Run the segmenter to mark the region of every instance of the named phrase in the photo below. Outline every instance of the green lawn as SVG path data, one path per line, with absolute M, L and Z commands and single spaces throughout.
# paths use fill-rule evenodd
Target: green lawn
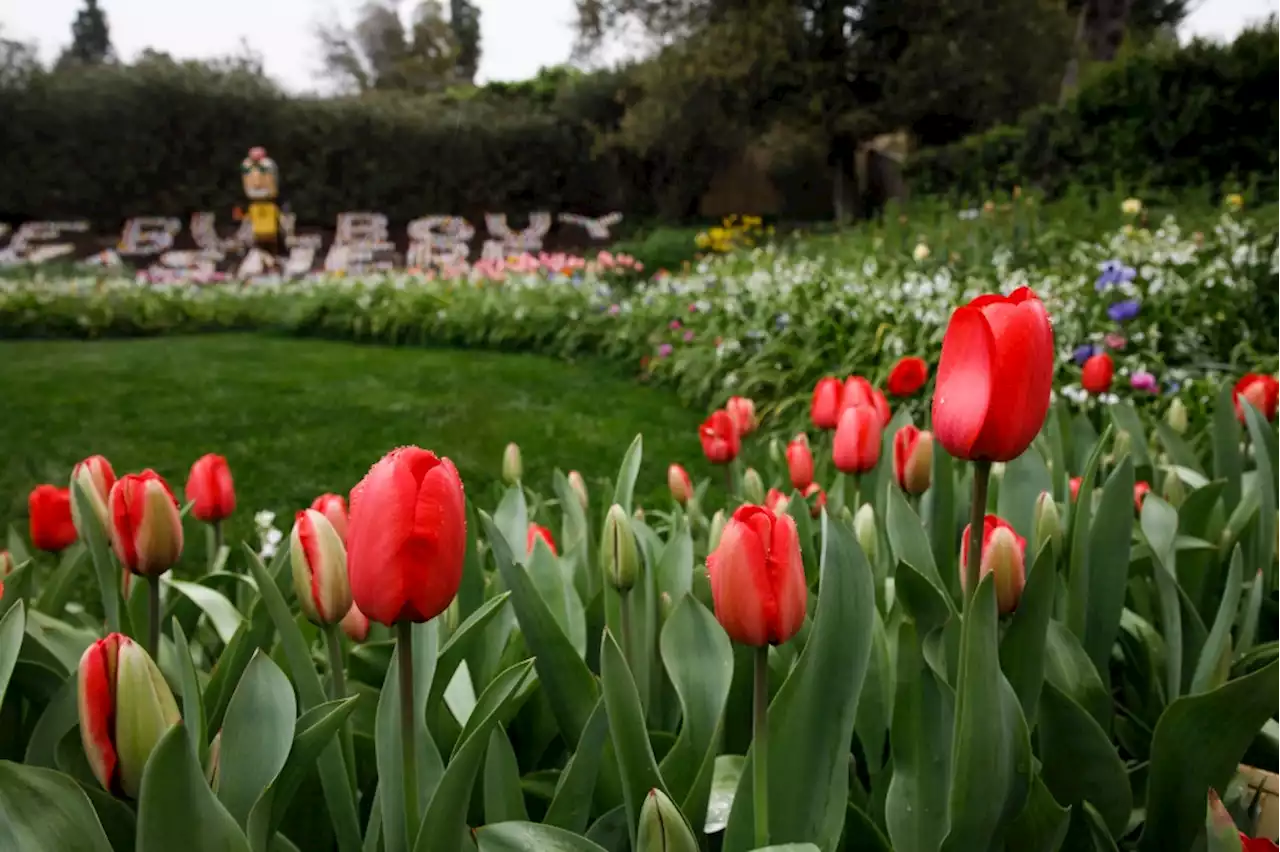
M 412 442 L 451 457 L 480 507 L 493 510 L 503 446 L 513 439 L 523 447 L 526 483 L 551 497 L 551 471 L 578 468 L 588 480 L 594 507 L 604 498 L 598 478 L 613 477 L 632 437 L 644 432 L 645 460 L 637 492 L 641 503 L 666 508 L 665 468 L 672 459 L 686 463 L 695 479 L 713 474 L 701 456 L 696 431 L 701 416 L 662 390 L 646 387 L 600 363 L 569 364 L 537 356 L 466 351 L 376 347 L 336 342 L 228 335 L 94 342 L 0 342 L 0 530 L 11 521 L 25 534 L 27 494 L 35 484 L 47 481 L 65 485 L 74 462 L 95 452 L 108 456 L 118 474 L 152 466 L 180 493 L 192 460 L 209 451 L 227 456 L 236 484 L 239 505 L 231 536 L 248 534 L 255 510 L 271 509 L 286 532 L 293 512 L 324 491 L 346 493 L 383 453 Z

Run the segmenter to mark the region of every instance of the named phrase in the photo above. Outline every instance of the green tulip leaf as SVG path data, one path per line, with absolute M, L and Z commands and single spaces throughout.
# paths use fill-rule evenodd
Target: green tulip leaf
M 1243 466 L 1240 450 L 1240 428 L 1234 411 L 1232 388 L 1228 386 L 1219 389 L 1212 417 L 1211 437 L 1214 479 L 1225 479 L 1224 498 L 1227 511 L 1234 510 L 1241 499 L 1242 492 L 1241 481 Z
M 796 523 L 798 541 L 800 546 L 807 584 L 812 587 L 818 579 L 818 560 L 816 549 L 813 545 L 813 527 L 809 504 L 799 491 L 793 491 L 786 510 Z
M 1052 492 L 1051 478 L 1043 457 L 1035 446 L 1031 446 L 1019 456 L 1006 464 L 999 491 L 997 514 L 1012 526 L 1018 534 L 1029 542 L 1034 541 L 1035 508 L 1041 492 Z
M 884 763 L 886 738 L 891 722 L 894 682 L 888 637 L 880 614 L 877 609 L 873 614 L 871 653 L 862 692 L 859 698 L 855 720 L 855 732 L 862 748 L 869 772 L 874 775 L 882 770 Z
M 1216 791 L 1209 790 L 1208 803 L 1205 823 L 1206 833 L 1206 852 L 1244 852 L 1240 833 L 1231 815 L 1222 803 Z
M 239 628 L 243 618 L 233 603 L 222 594 L 199 583 L 174 579 L 169 572 L 161 577 L 165 587 L 181 594 L 191 601 L 205 614 L 221 641 L 228 644 Z
M 294 735 L 297 706 L 291 682 L 269 657 L 259 651 L 246 669 L 229 704 L 222 731 L 217 792 L 220 801 L 242 827 L 246 825 L 252 808 L 267 787 L 274 781 L 286 762 Z
M 880 826 L 863 810 L 849 800 L 846 808 L 845 819 L 840 846 L 836 848 L 843 850 L 859 850 L 859 852 L 894 852 Z
M 904 604 L 923 629 L 931 629 L 946 620 L 955 610 L 955 603 L 948 589 L 937 572 L 929 540 L 918 518 L 907 503 L 901 491 L 891 487 L 887 493 L 886 525 L 890 545 L 900 568 L 895 577 L 895 589 L 901 594 Z
M 1062 807 L 1048 790 L 1041 776 L 1037 774 L 1032 781 L 1027 803 L 1023 810 L 1008 827 L 1006 848 L 1020 852 L 1058 852 L 1067 834 L 1070 824 L 1071 809 Z
M 250 852 L 249 843 L 233 817 L 209 788 L 187 733 L 176 724 L 162 736 L 151 755 L 144 770 L 139 798 L 137 833 L 137 852 L 171 852 L 180 848 L 186 852 Z
M 467 659 L 484 637 L 485 629 L 496 616 L 503 612 L 510 594 L 503 592 L 487 600 L 469 615 L 450 636 L 438 653 L 426 705 L 427 718 L 433 717 L 455 672 L 463 661 Z
M 633 497 L 636 481 L 638 477 L 643 455 L 643 446 L 642 435 L 637 434 L 627 451 L 620 467 L 612 502 L 621 506 L 629 516 L 633 511 Z
M 571 642 L 578 654 L 585 657 L 586 647 L 586 625 L 585 610 L 581 600 L 562 567 L 561 562 L 541 537 L 536 537 L 533 552 L 527 557 L 527 571 L 529 578 L 558 625 Z
M 523 488 L 517 485 L 507 488 L 493 516 L 493 521 L 512 549 L 512 554 L 515 561 L 522 564 L 526 562 L 528 557 L 525 546 L 527 541 L 529 519 Z
M 953 459 L 935 439 L 933 446 L 931 485 L 924 499 L 926 523 L 931 548 L 938 571 L 948 589 L 954 594 L 958 592 L 958 586 L 952 583 L 951 579 L 956 577 L 957 544 L 956 503 Z
M 669 796 L 670 792 L 664 783 L 650 744 L 639 695 L 626 660 L 612 635 L 606 631 L 602 637 L 601 652 L 601 680 L 612 740 L 622 782 L 622 791 L 629 824 L 634 832 L 645 797 L 651 789 L 660 789 Z
M 1255 543 L 1257 547 L 1256 564 L 1269 566 L 1275 562 L 1277 547 L 1277 468 L 1276 432 L 1267 422 L 1265 418 L 1253 405 L 1242 399 L 1242 407 L 1254 454 L 1256 467 L 1254 482 L 1261 499 L 1258 528 Z
M 1170 460 L 1176 465 L 1203 475 L 1203 470 L 1196 454 L 1183 438 L 1164 420 L 1158 420 L 1155 425 L 1158 438 Z
M 507 822 L 486 825 L 476 830 L 475 839 L 479 852 L 607 852 L 605 848 L 578 834 L 553 826 L 526 822 Z
M 1130 450 L 1136 467 L 1151 467 L 1151 461 L 1148 451 L 1148 441 L 1142 421 L 1133 405 L 1126 401 L 1119 401 L 1108 406 L 1109 412 L 1117 434 L 1121 431 L 1128 432 L 1130 436 Z
M 1182 693 L 1182 670 L 1184 650 L 1182 608 L 1175 567 L 1175 542 L 1177 526 L 1177 513 L 1170 505 L 1154 494 L 1148 494 L 1143 503 L 1140 522 L 1142 531 L 1152 552 L 1152 569 L 1158 596 L 1162 633 L 1169 651 L 1166 655 L 1166 697 L 1171 701 Z
M 123 852 L 136 849 L 137 820 L 135 812 L 131 807 L 98 786 L 95 779 L 93 785 L 81 784 L 80 787 L 87 796 L 114 851 Z
M 726 754 L 717 756 L 715 760 L 713 779 L 704 827 L 704 833 L 710 835 L 723 831 L 727 825 L 745 764 L 745 756 Z
M 691 592 L 694 563 L 694 545 L 687 520 L 682 517 L 669 538 L 657 563 L 656 569 L 657 589 L 659 596 L 665 593 L 673 604 L 678 604 L 686 593 Z
M 560 540 L 562 558 L 568 560 L 573 569 L 573 583 L 582 601 L 588 601 L 599 591 L 601 584 L 599 573 L 593 569 L 592 550 L 590 530 L 585 511 L 564 474 L 558 469 L 553 472 L 553 486 L 561 506 L 562 516 L 562 528 Z
M 1076 636 L 1064 627 L 1061 622 L 1051 621 L 1047 632 L 1044 657 L 1045 679 L 1086 710 L 1104 730 L 1109 730 L 1112 716 L 1111 697 Z
M 1034 720 L 1044 678 L 1045 650 L 1058 579 L 1052 543 L 1046 542 L 1041 548 L 1030 571 L 1020 601 L 1001 640 L 999 654 L 1001 669 L 1018 698 L 1026 719 Z
M 1089 533 L 1087 608 L 1084 615 L 1085 627 L 1081 642 L 1099 674 L 1109 680 L 1109 661 L 1126 595 L 1130 561 L 1130 543 L 1132 539 L 1134 471 L 1131 459 L 1126 456 L 1106 481 Z
M 1113 837 L 1120 837 L 1128 822 L 1133 805 L 1131 789 L 1125 767 L 1107 733 L 1086 710 L 1051 683 L 1045 687 L 1039 709 L 1038 732 L 1044 782 L 1056 801 L 1068 805 L 1088 801 L 1098 810 Z
M 1206 641 L 1201 650 L 1192 678 L 1189 694 L 1203 693 L 1216 686 L 1220 685 L 1219 681 L 1225 680 L 1225 673 L 1230 661 L 1231 633 L 1238 611 L 1243 585 L 1243 560 L 1241 549 L 1238 545 L 1231 555 L 1228 575 L 1218 611 Z
M 496 823 L 508 821 L 527 821 L 528 815 L 524 802 L 517 758 L 509 740 L 500 727 L 495 727 L 490 733 L 483 774 L 483 794 L 485 823 Z
M 1086 635 L 1089 600 L 1090 575 L 1089 554 L 1089 536 L 1095 481 L 1103 450 L 1111 433 L 1109 426 L 1093 448 L 1084 469 L 1077 497 L 1070 505 L 1067 541 L 1070 555 L 1067 577 L 1066 621 L 1073 633 L 1082 638 Z
M 1072 809 L 1068 831 L 1062 847 L 1066 850 L 1089 852 L 1119 852 L 1117 845 L 1099 812 L 1087 801 L 1080 806 Z
M 200 763 L 204 765 L 207 746 L 203 699 L 199 681 L 186 636 L 180 624 L 175 620 L 173 624 L 173 636 L 179 674 L 180 692 L 182 703 L 182 717 Z
M 0 619 L 0 707 L 2 707 L 5 694 L 22 646 L 26 623 L 24 603 L 20 600 Z
M 605 744 L 609 736 L 607 711 L 602 698 L 597 704 L 584 729 L 576 750 L 560 774 L 559 781 L 543 822 L 570 831 L 580 833 L 586 830 Z
M 47 850 L 59 852 L 112 852 L 112 847 L 86 794 L 72 779 L 61 773 L 50 769 L 0 761 L 0 848 L 16 852 L 28 850 Z
M 786 843 L 788 844 L 772 845 L 765 847 L 760 847 L 750 852 L 821 852 L 817 846 L 811 843 Z
M 77 542 L 60 554 L 58 566 L 47 578 L 42 580 L 40 592 L 33 605 L 35 609 L 55 617 L 62 617 L 66 609 L 66 605 L 73 597 L 77 590 L 82 570 L 91 563 L 91 559 L 86 559 L 87 550 L 83 542 Z M 16 582 L 15 573 L 5 578 L 6 589 L 11 583 Z
M 104 618 L 108 632 L 122 632 L 120 582 L 121 571 L 112 554 L 105 530 L 93 506 L 93 498 L 86 494 L 78 481 L 73 479 L 70 484 L 71 499 L 75 502 L 77 513 L 82 519 L 84 529 L 81 533 L 91 556 L 103 608 Z
M 24 764 L 56 769 L 56 753 L 58 744 L 78 723 L 77 676 L 65 677 L 55 694 L 51 697 L 32 730 L 23 759 Z

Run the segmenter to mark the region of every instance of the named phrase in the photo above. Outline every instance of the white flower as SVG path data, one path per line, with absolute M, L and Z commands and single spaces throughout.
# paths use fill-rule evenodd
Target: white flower
M 920 242 L 915 247 L 913 251 L 913 258 L 917 261 L 922 261 L 930 256 L 930 249 L 924 242 Z
M 272 525 L 276 516 L 274 512 L 267 510 L 258 511 L 254 516 L 254 521 L 256 527 L 263 528 L 270 528 Z

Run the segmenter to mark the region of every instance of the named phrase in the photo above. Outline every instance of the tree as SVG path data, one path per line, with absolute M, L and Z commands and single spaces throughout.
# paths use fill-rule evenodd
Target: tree
M 72 26 L 73 41 L 60 58 L 60 64 L 71 63 L 83 65 L 97 65 L 114 60 L 114 52 L 111 45 L 109 31 L 105 11 L 99 7 L 97 0 L 85 0 L 85 7 L 78 12 Z
M 26 85 L 34 77 L 43 71 L 35 45 L 5 38 L 0 32 L 0 89 L 9 88 L 18 88 Z
M 473 83 L 477 72 L 481 53 L 480 42 L 480 10 L 469 0 L 450 0 L 450 11 L 449 22 L 457 48 L 456 63 L 456 78 L 458 82 Z
M 410 25 L 406 27 L 395 7 L 389 0 L 371 0 L 360 9 L 354 28 L 339 24 L 317 27 L 316 34 L 321 46 L 325 73 L 345 90 L 363 93 L 373 91 L 404 91 L 418 93 L 438 91 L 454 82 L 459 52 L 449 21 L 445 19 L 440 0 L 421 0 L 413 11 Z

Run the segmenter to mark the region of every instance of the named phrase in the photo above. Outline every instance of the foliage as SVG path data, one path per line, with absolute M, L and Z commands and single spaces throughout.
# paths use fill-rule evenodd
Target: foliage
M 439 90 L 458 80 L 455 74 L 466 65 L 472 73 L 462 79 L 469 81 L 478 58 L 478 25 L 468 17 L 455 25 L 445 17 L 440 0 L 419 0 L 413 8 L 411 24 L 406 28 L 395 3 L 370 0 L 360 8 L 355 26 L 321 25 L 316 30 L 326 73 L 343 88 L 354 92 L 399 91 L 418 93 Z M 459 29 L 473 40 L 464 46 L 458 41 Z M 465 48 L 469 54 L 464 59 L 460 52 Z
M 481 54 L 480 35 L 480 11 L 471 0 L 450 0 L 449 24 L 457 47 L 456 58 L 456 77 L 467 84 L 472 82 L 477 71 Z
M 60 63 L 66 63 L 92 66 L 111 61 L 114 57 L 105 11 L 98 4 L 98 0 L 85 0 L 85 7 L 76 13 L 76 17 L 72 24 L 72 42 L 60 59 Z

